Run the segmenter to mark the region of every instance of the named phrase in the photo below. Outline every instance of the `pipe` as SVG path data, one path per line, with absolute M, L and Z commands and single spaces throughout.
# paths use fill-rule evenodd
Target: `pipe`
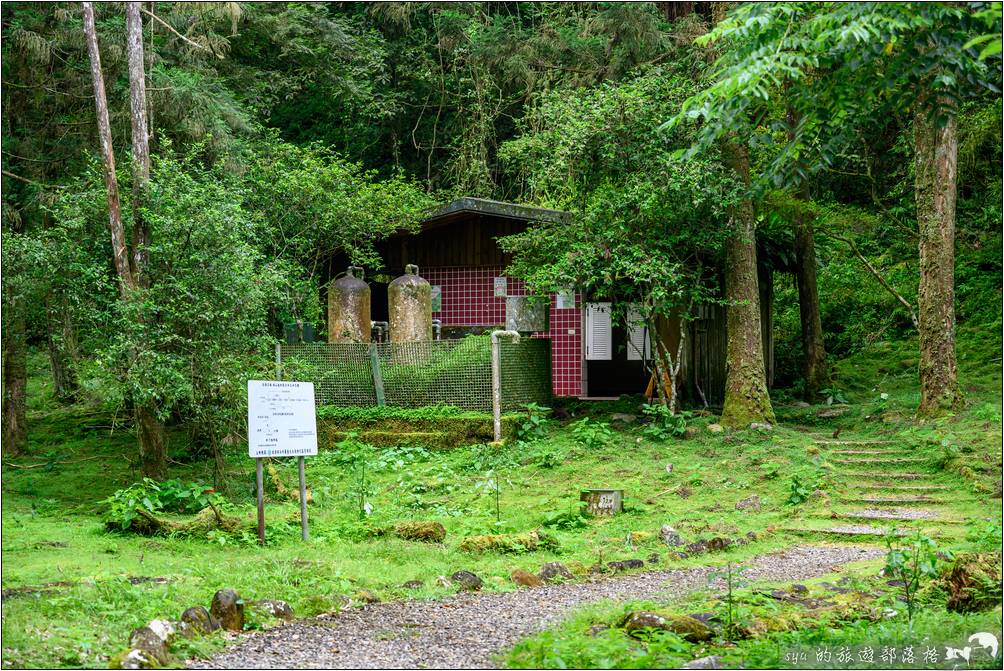
M 376 330 L 377 334 L 376 342 L 380 342 L 381 343 L 385 341 L 387 332 L 389 329 L 389 323 L 386 321 L 371 321 L 371 331 Z
M 494 438 L 496 443 L 501 442 L 501 370 L 499 337 L 506 336 L 512 338 L 514 343 L 518 343 L 520 339 L 520 333 L 510 330 L 496 330 L 491 333 L 491 356 L 492 378 L 492 396 L 493 416 Z
M 433 333 L 434 340 L 438 341 L 441 340 L 442 324 L 442 320 L 438 319 L 433 319 L 432 322 Z

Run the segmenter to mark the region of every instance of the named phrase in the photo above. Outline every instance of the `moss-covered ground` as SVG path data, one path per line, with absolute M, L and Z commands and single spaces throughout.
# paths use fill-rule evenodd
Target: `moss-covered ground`
M 337 609 L 354 599 L 436 598 L 455 589 L 437 585 L 436 578 L 463 569 L 477 573 L 491 590 L 515 589 L 508 576 L 515 568 L 534 570 L 549 560 L 588 565 L 659 555 L 660 566 L 741 563 L 750 556 L 803 542 L 862 541 L 825 533 L 837 516 L 856 509 L 847 501 L 856 483 L 820 442 L 840 429 L 837 440 L 882 441 L 918 460 L 909 467 L 952 493 L 938 509 L 947 522 L 925 520 L 894 523 L 902 529 L 924 531 L 944 549 L 1000 544 L 1001 405 L 999 347 L 993 336 L 960 333 L 960 365 L 969 408 L 955 416 L 919 425 L 910 415 L 917 402 L 915 343 L 878 344 L 837 365 L 833 403 L 805 407 L 777 394 L 778 425 L 774 429 L 713 433 L 714 414 L 695 415 L 688 420 L 688 436 L 659 439 L 646 433 L 638 400 L 570 405 L 568 418 L 548 422 L 543 436 L 501 446 L 475 445 L 440 452 L 411 446 L 365 451 L 353 460 L 342 450 L 326 451 L 309 461 L 311 540 L 300 541 L 296 502 L 269 491 L 267 546 L 259 547 L 252 533 L 211 534 L 207 537 L 143 537 L 106 530 L 104 498 L 137 481 L 135 439 L 108 414 L 85 406 L 61 407 L 46 398 L 44 370 L 35 358 L 29 455 L 3 464 L 3 666 L 99 666 L 125 646 L 129 631 L 155 617 L 177 618 L 185 607 L 207 603 L 219 587 L 234 587 L 246 598 L 278 598 L 288 601 L 300 617 Z M 541 530 L 557 539 L 558 548 L 519 554 L 462 552 L 459 547 L 465 536 Z M 226 465 L 225 513 L 251 518 L 253 514 L 253 464 L 235 445 Z M 658 539 L 661 525 L 673 525 L 686 541 L 757 534 L 752 543 L 679 559 Z M 185 435 L 173 435 L 170 477 L 212 485 L 212 461 L 187 450 Z M 607 519 L 579 516 L 578 497 L 583 488 L 623 489 L 625 513 Z M 444 543 L 409 542 L 383 532 L 406 520 L 436 521 L 447 529 Z M 554 633 L 553 649 L 583 645 L 582 616 Z M 734 653 L 767 665 L 772 658 L 753 642 L 736 646 Z M 207 654 L 223 643 L 217 636 L 191 642 L 182 654 Z M 913 625 L 954 626 L 954 615 L 923 612 Z M 528 644 L 509 660 L 517 664 L 546 663 Z M 295 488 L 295 463 L 275 463 L 286 488 Z M 761 509 L 736 510 L 736 503 L 755 494 Z M 639 658 L 613 656 L 609 665 L 645 665 Z M 409 580 L 423 580 L 420 590 L 401 587 Z M 635 416 L 634 422 L 614 419 L 616 412 Z M 842 637 L 850 624 L 825 635 Z M 611 432 L 588 428 L 606 422 Z M 877 573 L 874 561 L 861 575 Z M 881 626 L 902 626 L 899 618 Z M 974 623 L 959 620 L 960 631 Z

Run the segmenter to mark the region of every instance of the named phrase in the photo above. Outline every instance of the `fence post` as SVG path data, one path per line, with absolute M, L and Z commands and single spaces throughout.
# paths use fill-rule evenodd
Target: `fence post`
M 492 383 L 492 401 L 494 436 L 495 443 L 501 441 L 501 369 L 499 336 L 511 336 L 515 344 L 519 342 L 520 336 L 518 332 L 509 330 L 496 330 L 491 333 L 491 361 Z
M 379 406 L 384 406 L 385 402 L 384 387 L 383 383 L 378 349 L 376 343 L 370 343 L 369 349 L 372 374 L 377 404 Z
M 281 343 L 276 341 L 275 350 L 275 366 L 276 364 L 275 375 L 277 381 L 282 379 L 281 347 Z

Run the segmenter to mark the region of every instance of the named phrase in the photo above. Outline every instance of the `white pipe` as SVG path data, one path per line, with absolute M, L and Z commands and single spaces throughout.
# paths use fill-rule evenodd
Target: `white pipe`
M 501 442 L 501 370 L 499 337 L 505 336 L 512 337 L 514 343 L 518 343 L 520 339 L 520 333 L 510 330 L 496 330 L 491 333 L 491 356 L 492 378 L 492 398 L 493 414 L 494 436 L 495 442 Z

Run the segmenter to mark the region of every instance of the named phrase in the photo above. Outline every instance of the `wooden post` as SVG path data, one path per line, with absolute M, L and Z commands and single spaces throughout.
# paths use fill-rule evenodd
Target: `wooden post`
M 380 367 L 380 352 L 376 351 L 376 343 L 369 343 L 369 367 L 372 371 L 373 377 L 373 390 L 376 394 L 376 405 L 380 406 L 384 406 L 384 376 L 381 372 Z
M 265 528 L 264 505 L 263 461 L 260 457 L 256 459 L 257 508 L 257 528 L 259 540 L 259 544 L 265 546 Z
M 301 530 L 302 540 L 307 541 L 309 538 L 309 534 L 307 510 L 307 495 L 305 481 L 305 458 L 301 455 L 298 459 L 299 485 L 301 520 Z

